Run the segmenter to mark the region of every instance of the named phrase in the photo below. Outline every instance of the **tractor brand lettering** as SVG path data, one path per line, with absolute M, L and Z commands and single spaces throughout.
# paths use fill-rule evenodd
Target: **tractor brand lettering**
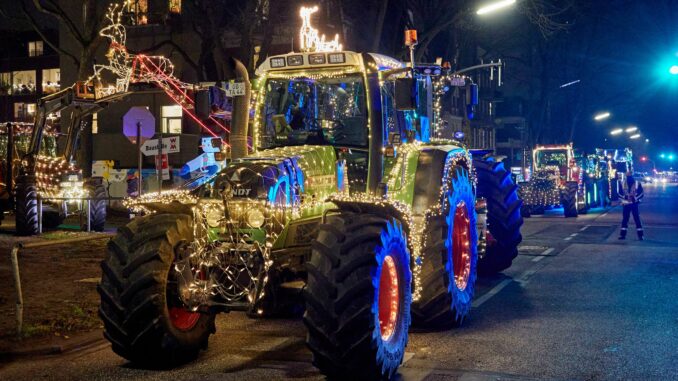
M 233 189 L 233 196 L 244 196 L 246 197 L 250 195 L 251 189 L 241 188 L 237 188 L 239 189 Z

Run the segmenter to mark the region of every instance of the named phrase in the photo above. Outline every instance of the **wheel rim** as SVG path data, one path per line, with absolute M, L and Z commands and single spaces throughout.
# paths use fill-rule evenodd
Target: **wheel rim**
M 179 294 L 177 278 L 183 276 L 176 271 L 175 263 L 172 264 L 168 281 L 168 286 L 173 285 L 177 289 L 167 289 L 167 299 L 169 316 L 171 324 L 177 329 L 181 331 L 189 331 L 195 327 L 199 320 L 201 315 L 199 312 L 192 311 L 187 308 L 182 301 Z M 190 245 L 185 242 L 175 248 L 176 261 L 182 260 L 190 255 Z M 205 273 L 191 266 L 191 271 L 196 279 L 205 279 Z
M 171 307 L 169 310 L 170 319 L 173 326 L 178 329 L 183 331 L 187 331 L 193 328 L 197 323 L 200 317 L 200 313 L 196 312 L 192 312 L 182 307 Z
M 385 257 L 382 266 L 379 287 L 379 316 L 380 332 L 382 340 L 387 341 L 394 336 L 399 309 L 399 289 L 397 268 L 393 257 L 389 255 Z
M 453 225 L 453 266 L 455 282 L 458 289 L 463 290 L 467 287 L 470 274 L 470 261 L 471 257 L 470 236 L 470 221 L 465 202 L 461 201 L 456 207 Z

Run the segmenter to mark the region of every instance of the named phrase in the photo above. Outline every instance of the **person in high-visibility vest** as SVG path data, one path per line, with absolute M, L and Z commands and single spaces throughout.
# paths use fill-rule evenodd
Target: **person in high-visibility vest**
M 623 209 L 623 216 L 619 239 L 623 241 L 626 237 L 630 215 L 633 215 L 637 233 L 638 239 L 642 241 L 644 238 L 644 233 L 639 214 L 639 204 L 644 196 L 642 184 L 638 181 L 636 181 L 631 170 L 628 170 L 626 176 L 626 181 L 618 182 L 618 191 Z

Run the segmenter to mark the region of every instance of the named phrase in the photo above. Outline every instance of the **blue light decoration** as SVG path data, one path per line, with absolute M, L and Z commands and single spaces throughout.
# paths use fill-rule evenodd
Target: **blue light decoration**
M 454 134 L 454 139 L 459 140 L 463 140 L 465 136 L 464 132 L 460 131 L 455 131 Z
M 269 189 L 268 196 L 268 200 L 272 205 L 276 205 L 278 200 L 277 199 L 278 193 L 282 187 L 285 197 L 285 205 L 290 205 L 290 194 L 289 177 L 286 175 L 281 175 L 273 186 Z
M 346 161 L 344 160 L 338 160 L 336 164 L 336 174 L 337 188 L 339 192 L 345 192 L 346 190 Z

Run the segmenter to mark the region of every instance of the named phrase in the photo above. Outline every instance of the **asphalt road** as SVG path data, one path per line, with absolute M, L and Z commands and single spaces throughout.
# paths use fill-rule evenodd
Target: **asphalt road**
M 565 379 L 594 380 L 678 380 L 678 250 L 678 185 L 656 186 L 646 186 L 646 198 L 640 209 L 646 231 L 646 241 L 636 241 L 633 226 L 626 241 L 616 240 L 621 214 L 620 207 L 595 211 L 575 219 L 566 219 L 551 213 L 525 220 L 520 254 L 510 269 L 495 277 L 480 279 L 471 319 L 461 328 L 442 332 L 412 331 L 406 359 L 398 377 L 403 380 L 500 380 Z M 232 380 L 323 379 L 310 364 L 311 357 L 304 345 L 305 329 L 298 320 L 249 320 L 243 314 L 221 315 L 217 321 L 217 334 L 211 339 L 209 349 L 195 362 L 171 371 L 153 371 L 136 369 L 114 354 L 105 342 L 61 356 L 27 358 L 0 365 L 0 379 L 165 380 Z

